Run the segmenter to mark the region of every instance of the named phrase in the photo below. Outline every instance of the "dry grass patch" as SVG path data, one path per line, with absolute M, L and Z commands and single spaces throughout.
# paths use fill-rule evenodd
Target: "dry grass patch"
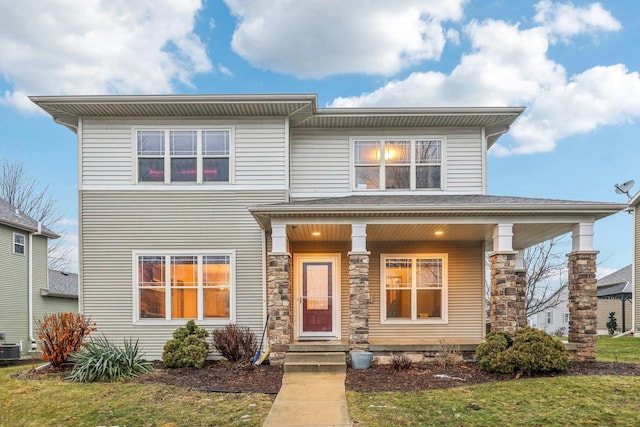
M 227 394 L 199 392 L 179 387 L 151 384 L 127 383 L 97 383 L 93 384 L 73 383 L 53 378 L 38 380 L 16 380 L 10 375 L 28 368 L 28 366 L 0 367 L 0 407 L 11 409 L 0 411 L 0 426 L 44 426 L 63 425 L 86 426 L 201 426 L 262 426 L 275 396 L 260 394 Z

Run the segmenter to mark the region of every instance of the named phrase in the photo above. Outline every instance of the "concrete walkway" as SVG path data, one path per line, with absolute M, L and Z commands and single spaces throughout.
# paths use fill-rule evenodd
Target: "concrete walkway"
M 282 386 L 263 425 L 265 427 L 296 426 L 334 426 L 347 427 L 351 426 L 348 414 L 345 391 L 345 373 L 285 373 L 282 382 Z

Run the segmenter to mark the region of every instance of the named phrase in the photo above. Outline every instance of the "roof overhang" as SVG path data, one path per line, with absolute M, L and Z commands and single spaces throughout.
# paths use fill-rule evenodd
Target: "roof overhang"
M 190 117 L 194 118 L 213 117 L 289 117 L 291 128 L 421 128 L 430 127 L 434 128 L 471 127 L 485 130 L 488 148 L 505 132 L 524 110 L 524 107 L 436 107 L 414 108 L 318 108 L 316 94 L 239 94 L 235 95 L 95 95 L 73 96 L 31 96 L 31 100 L 54 118 L 56 122 L 66 126 L 76 132 L 79 117 Z
M 350 196 L 341 198 L 296 201 L 282 204 L 254 206 L 249 209 L 260 225 L 269 232 L 271 223 L 275 221 L 294 226 L 291 237 L 295 239 L 304 240 L 308 238 L 311 230 L 325 227 L 326 235 L 338 240 L 350 240 L 349 223 L 365 223 L 372 232 L 372 239 L 393 240 L 422 240 L 433 237 L 434 231 L 444 231 L 443 239 L 462 240 L 483 240 L 489 249 L 492 244 L 493 226 L 497 223 L 514 223 L 514 247 L 524 248 L 569 232 L 576 223 L 595 221 L 623 210 L 627 205 L 612 203 L 563 201 L 557 200 L 518 198 L 496 196 L 391 196 L 379 197 L 373 196 Z M 385 227 L 393 231 L 384 231 Z
M 5 219 L 0 218 L 0 224 L 1 224 L 17 229 L 30 233 L 43 235 L 49 238 L 56 239 L 61 236 L 52 231 L 45 226 L 41 226 L 40 230 L 36 227 L 28 226 L 23 223 L 15 222 Z

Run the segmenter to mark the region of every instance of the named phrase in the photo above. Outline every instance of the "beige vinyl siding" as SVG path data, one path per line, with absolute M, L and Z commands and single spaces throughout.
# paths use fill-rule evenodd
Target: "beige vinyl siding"
M 419 340 L 429 340 L 437 343 L 440 338 L 468 339 L 475 342 L 483 338 L 484 322 L 484 291 L 483 276 L 484 260 L 481 242 L 441 242 L 408 243 L 370 242 L 366 244 L 371 252 L 369 278 L 370 291 L 373 302 L 370 306 L 370 340 L 378 342 L 408 342 Z M 380 324 L 380 253 L 388 254 L 399 253 L 448 253 L 448 324 L 444 325 L 417 324 L 385 325 Z M 312 253 L 341 253 L 341 331 L 343 340 L 348 340 L 350 316 L 349 309 L 349 265 L 348 252 L 350 248 L 350 242 L 343 243 L 339 242 L 291 242 L 291 254 Z M 290 277 L 296 278 L 295 270 Z M 293 317 L 294 326 L 297 319 Z
M 282 191 L 212 192 L 196 191 L 169 191 L 155 192 L 133 191 L 122 192 L 110 191 L 81 191 L 82 242 L 82 311 L 90 316 L 97 323 L 98 333 L 103 333 L 109 338 L 121 342 L 124 337 L 139 338 L 141 346 L 150 358 L 160 358 L 164 344 L 179 325 L 168 324 L 152 325 L 134 321 L 135 307 L 133 281 L 134 268 L 133 251 L 195 250 L 236 250 L 236 324 L 251 327 L 257 334 L 261 331 L 263 320 L 263 232 L 248 211 L 248 205 L 283 202 L 286 194 Z M 210 333 L 214 326 L 206 326 Z
M 444 191 L 474 194 L 482 194 L 483 187 L 482 143 L 480 129 L 430 129 L 423 131 L 394 130 L 386 129 L 375 130 L 343 129 L 330 130 L 320 129 L 293 129 L 291 133 L 291 190 L 293 194 L 300 193 L 350 193 L 350 137 L 370 137 L 393 136 L 418 137 L 429 136 L 445 138 L 444 181 Z
M 155 127 L 166 129 L 188 126 L 196 129 L 208 126 L 233 126 L 235 130 L 235 184 L 256 186 L 267 185 L 285 186 L 285 119 L 250 119 L 226 120 L 126 119 L 119 120 L 107 119 L 84 119 L 82 127 L 82 147 L 81 182 L 83 186 L 118 186 L 135 184 L 136 146 L 134 130 L 138 128 Z
M 370 305 L 369 334 L 370 341 L 379 343 L 386 342 L 409 342 L 413 340 L 428 340 L 437 343 L 440 338 L 470 339 L 476 341 L 483 338 L 484 322 L 484 285 L 483 280 L 484 258 L 481 242 L 426 242 L 386 243 L 368 242 L 368 248 L 371 252 L 369 278 L 370 290 L 374 303 Z M 380 324 L 380 254 L 394 254 L 395 253 L 448 253 L 448 324 L 441 325 L 435 324 Z
M 608 330 L 606 325 L 609 320 L 609 313 L 614 311 L 618 327 L 618 331 L 622 333 L 622 302 L 617 299 L 598 299 L 597 318 L 597 327 L 598 331 L 608 332 Z M 625 326 L 628 331 L 632 328 L 632 303 L 630 299 L 625 302 Z
M 22 340 L 24 345 L 23 350 L 29 350 L 28 315 L 28 237 L 29 233 L 0 224 L 0 331 L 5 332 L 7 343 L 18 343 Z M 13 232 L 25 235 L 25 255 L 18 255 L 13 253 Z

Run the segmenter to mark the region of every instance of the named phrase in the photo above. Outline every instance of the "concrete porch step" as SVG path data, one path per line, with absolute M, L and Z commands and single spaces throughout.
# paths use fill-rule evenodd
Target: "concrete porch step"
M 290 344 L 288 351 L 297 353 L 300 352 L 326 352 L 343 352 L 345 353 L 349 351 L 349 345 L 348 343 L 324 341 L 302 341 Z
M 346 372 L 346 354 L 343 352 L 289 352 L 285 354 L 284 368 L 284 372 L 306 372 L 329 373 L 341 373 Z

